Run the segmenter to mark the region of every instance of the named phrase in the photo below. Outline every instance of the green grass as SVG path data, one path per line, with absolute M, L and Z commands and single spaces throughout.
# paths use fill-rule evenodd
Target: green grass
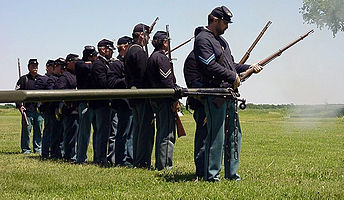
M 103 168 L 91 164 L 83 165 L 76 165 L 59 161 L 42 161 L 37 154 L 25 155 L 20 154 L 20 115 L 13 109 L 1 109 L 0 114 L 0 199 L 7 199 L 149 199 L 301 199 L 344 199 L 344 118 L 293 118 L 293 114 L 286 109 L 248 109 L 240 112 L 240 117 L 243 133 L 241 160 L 239 172 L 242 177 L 242 182 L 234 182 L 223 180 L 218 183 L 210 183 L 202 181 L 194 182 L 193 146 L 194 124 L 191 114 L 186 114 L 182 119 L 188 135 L 177 140 L 175 147 L 174 162 L 174 170 L 160 172 L 151 170 L 133 169 L 121 167 Z

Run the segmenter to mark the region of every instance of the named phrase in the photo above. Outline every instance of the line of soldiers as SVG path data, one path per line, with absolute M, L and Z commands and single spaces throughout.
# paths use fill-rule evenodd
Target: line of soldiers
M 21 148 L 23 153 L 30 153 L 29 142 L 29 135 L 33 126 L 33 151 L 41 154 L 43 158 L 61 158 L 78 163 L 84 163 L 88 162 L 87 153 L 91 132 L 91 124 L 93 128 L 93 149 L 94 157 L 93 162 L 102 165 L 112 164 L 145 168 L 151 168 L 151 156 L 153 149 L 155 128 L 154 121 L 156 122 L 155 168 L 159 170 L 172 169 L 174 145 L 176 140 L 175 121 L 175 112 L 180 109 L 178 99 L 170 98 L 160 99 L 126 99 L 71 102 L 48 102 L 17 104 L 18 108 L 24 107 L 28 120 L 28 125 L 22 120 Z M 166 55 L 169 47 L 167 31 L 157 31 L 153 37 L 152 43 L 155 49 L 149 57 L 143 47 L 147 44 L 150 38 L 150 27 L 141 23 L 135 26 L 131 37 L 125 36 L 120 38 L 117 43 L 118 54 L 117 59 L 111 58 L 115 49 L 112 41 L 103 38 L 97 45 L 98 53 L 94 46 L 85 46 L 82 59 L 75 54 L 68 54 L 66 59 L 60 58 L 54 61 L 49 60 L 46 65 L 47 73 L 43 76 L 37 74 L 38 64 L 37 59 L 30 59 L 28 65 L 29 73 L 20 78 L 15 89 L 65 89 L 162 88 L 173 88 L 178 87 L 171 62 Z M 232 180 L 241 180 L 237 173 L 241 143 L 241 131 L 234 101 L 223 99 L 222 103 L 215 103 L 216 99 L 212 97 L 203 97 L 200 99 L 188 98 L 188 103 L 193 110 L 196 123 L 195 146 L 195 153 L 196 177 L 202 177 L 208 181 L 218 181 L 222 162 L 223 148 L 230 157 L 225 157 L 225 178 Z M 214 9 L 208 16 L 208 27 L 196 27 L 194 48 L 185 61 L 184 74 L 188 87 L 231 87 L 235 89 L 241 84 L 238 74 L 254 67 L 256 74 L 263 68 L 258 65 L 243 65 L 234 63 L 228 43 L 221 36 L 231 22 L 232 15 L 228 8 L 222 6 Z M 43 118 L 44 122 L 43 138 L 41 143 L 41 133 Z

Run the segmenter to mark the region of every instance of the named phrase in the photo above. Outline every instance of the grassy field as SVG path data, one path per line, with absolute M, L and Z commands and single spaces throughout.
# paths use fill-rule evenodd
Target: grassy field
M 295 117 L 295 113 L 287 109 L 248 109 L 240 112 L 241 123 L 243 131 L 243 136 L 241 158 L 239 173 L 242 177 L 242 181 L 234 182 L 223 180 L 217 183 L 210 183 L 202 181 L 194 182 L 193 146 L 194 124 L 191 114 L 186 114 L 182 119 L 188 135 L 176 141 L 173 170 L 160 172 L 151 170 L 135 169 L 120 167 L 103 168 L 93 165 L 76 165 L 60 161 L 40 160 L 38 154 L 24 155 L 20 154 L 20 117 L 17 111 L 10 109 L 0 109 L 0 199 L 7 199 L 149 199 L 227 199 L 231 198 L 240 199 L 344 199 L 344 118 L 337 118 Z

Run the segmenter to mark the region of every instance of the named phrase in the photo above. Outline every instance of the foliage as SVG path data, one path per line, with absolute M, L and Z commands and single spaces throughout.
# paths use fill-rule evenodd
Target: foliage
M 303 0 L 303 5 L 300 9 L 300 13 L 302 14 L 304 21 L 310 24 L 316 24 L 318 28 L 323 29 L 321 28 L 326 27 L 332 31 L 334 38 L 338 31 L 344 31 L 344 0 Z
M 194 182 L 193 145 L 195 125 L 191 114 L 181 117 L 188 135 L 177 139 L 174 154 L 173 170 L 160 172 L 152 170 L 136 169 L 121 167 L 104 168 L 91 164 L 77 165 L 57 160 L 41 160 L 37 154 L 24 155 L 20 154 L 20 116 L 17 110 L 6 109 L 14 115 L 0 113 L 0 187 L 1 199 L 342 199 L 344 195 L 344 175 L 343 165 L 344 161 L 344 118 L 288 118 L 288 109 L 248 109 L 240 112 L 241 126 L 243 130 L 243 140 L 239 172 L 242 177 L 242 182 L 227 181 L 223 179 L 217 183 L 210 183 L 202 181 Z M 88 153 L 90 162 L 92 159 L 92 144 Z

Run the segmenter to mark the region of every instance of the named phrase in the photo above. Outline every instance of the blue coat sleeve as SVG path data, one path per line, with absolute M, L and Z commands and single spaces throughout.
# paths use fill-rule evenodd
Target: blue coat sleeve
M 196 60 L 199 62 L 204 69 L 211 74 L 208 74 L 215 77 L 215 79 L 220 79 L 228 81 L 230 83 L 234 83 L 234 82 L 236 78 L 236 73 L 225 67 L 219 64 L 216 60 L 215 52 L 213 46 L 210 41 L 206 38 L 198 37 L 195 42 L 195 48 L 194 46 Z

